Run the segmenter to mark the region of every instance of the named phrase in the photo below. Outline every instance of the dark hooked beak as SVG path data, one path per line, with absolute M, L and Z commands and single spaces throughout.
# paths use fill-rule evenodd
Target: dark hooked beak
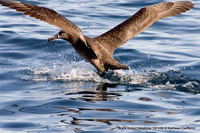
M 58 39 L 58 35 L 56 34 L 55 36 L 48 38 L 48 42 L 50 42 L 56 39 Z

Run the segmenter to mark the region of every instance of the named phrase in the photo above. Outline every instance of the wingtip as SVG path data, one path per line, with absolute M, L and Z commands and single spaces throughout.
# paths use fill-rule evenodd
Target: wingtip
M 191 7 L 194 8 L 195 4 L 191 2 L 189 3 L 191 3 Z
M 194 8 L 195 4 L 191 1 L 177 1 L 173 2 L 181 5 L 184 5 L 190 8 Z
M 188 6 L 192 8 L 194 8 L 195 4 L 193 2 L 189 1 L 186 2 L 188 2 Z

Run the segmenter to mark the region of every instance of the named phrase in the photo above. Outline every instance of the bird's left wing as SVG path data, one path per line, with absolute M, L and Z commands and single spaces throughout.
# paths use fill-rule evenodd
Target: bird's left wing
M 182 13 L 193 8 L 194 4 L 191 3 L 193 2 L 187 1 L 176 1 L 174 2 L 167 2 L 161 3 L 154 5 L 148 6 L 141 9 L 136 13 L 125 21 L 120 24 L 107 32 L 95 38 L 94 39 L 98 41 L 103 45 L 107 45 L 105 47 L 109 49 L 107 50 L 111 53 L 118 47 L 122 45 L 129 40 L 149 27 L 154 23 L 160 19 L 171 16 L 174 16 Z

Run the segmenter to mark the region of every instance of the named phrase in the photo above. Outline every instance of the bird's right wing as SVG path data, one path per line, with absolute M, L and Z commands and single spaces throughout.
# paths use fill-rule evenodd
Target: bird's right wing
M 60 28 L 61 29 L 65 31 L 69 34 L 71 34 L 77 36 L 87 45 L 86 41 L 84 37 L 80 28 L 64 17 L 55 11 L 51 9 L 39 6 L 33 5 L 34 4 L 25 3 L 17 1 L 0 1 L 0 5 L 1 4 L 4 6 L 6 6 L 12 9 L 14 9 L 19 12 L 21 12 L 25 15 L 27 15 L 31 17 L 35 18 L 50 24 Z

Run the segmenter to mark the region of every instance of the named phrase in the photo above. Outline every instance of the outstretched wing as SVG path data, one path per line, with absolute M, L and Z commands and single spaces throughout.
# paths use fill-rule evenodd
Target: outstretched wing
M 193 6 L 195 5 L 188 1 L 177 1 L 173 2 L 167 2 L 149 6 L 146 7 L 141 9 L 136 13 L 125 21 L 120 24 L 107 32 L 95 38 L 93 39 L 95 39 L 101 43 L 102 45 L 106 45 L 106 48 L 112 53 L 118 47 L 122 45 L 129 40 L 149 27 L 155 22 L 159 20 L 160 19 L 171 16 L 174 16 L 182 13 L 193 8 Z
M 48 23 L 50 24 L 58 27 L 70 34 L 79 37 L 82 41 L 86 43 L 85 39 L 79 27 L 78 27 L 71 22 L 67 19 L 55 11 L 51 9 L 34 5 L 33 4 L 25 3 L 17 1 L 0 1 L 0 5 L 1 4 L 10 8 L 14 9 L 19 12 L 21 12 L 25 15 L 27 15 Z

